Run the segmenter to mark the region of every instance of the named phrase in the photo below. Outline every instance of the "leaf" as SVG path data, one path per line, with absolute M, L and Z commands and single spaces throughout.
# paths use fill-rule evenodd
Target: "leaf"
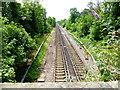
M 101 71 L 100 69 L 101 77 L 103 75 L 104 71 L 104 69 L 102 69 Z

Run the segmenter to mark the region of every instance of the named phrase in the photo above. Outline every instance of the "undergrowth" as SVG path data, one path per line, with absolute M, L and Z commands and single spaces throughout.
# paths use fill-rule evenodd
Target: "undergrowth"
M 28 73 L 25 79 L 25 82 L 34 82 L 36 79 L 37 81 L 37 79 L 39 76 L 41 72 L 39 69 L 40 65 L 41 66 L 44 59 L 44 57 L 47 51 L 48 47 L 48 43 L 51 36 L 50 34 L 47 39 L 41 48 L 41 49 L 38 54 L 35 60 Z M 45 38 L 45 37 L 44 36 L 44 38 Z M 41 39 L 40 38 L 40 40 L 41 40 Z M 38 39 L 38 41 L 39 41 L 39 40 Z M 41 41 L 41 43 L 42 43 L 42 42 Z

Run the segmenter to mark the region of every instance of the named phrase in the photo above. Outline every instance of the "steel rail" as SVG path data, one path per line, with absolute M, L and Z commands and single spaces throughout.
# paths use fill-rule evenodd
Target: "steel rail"
M 60 41 L 61 54 L 63 57 L 62 58 L 64 70 L 65 74 L 65 78 L 67 79 L 67 69 L 65 63 L 65 62 L 64 58 L 65 60 L 63 52 L 63 47 L 61 47 L 62 44 L 60 39 L 60 35 L 57 25 L 56 27 L 56 41 L 54 42 L 57 42 L 57 39 L 59 43 Z M 55 78 L 55 82 L 56 80 L 56 68 L 55 69 L 55 76 L 54 74 Z M 56 50 L 56 59 L 57 57 L 57 48 Z M 55 63 L 55 67 L 56 67 L 58 67 L 56 65 Z M 57 36 L 58 36 L 58 37 L 57 38 Z
M 76 68 L 74 67 L 76 65 L 73 63 L 73 61 L 70 55 L 70 53 L 69 53 L 68 49 L 66 48 L 66 53 L 68 58 L 68 56 L 71 63 L 77 80 L 77 81 L 80 81 L 81 80 L 81 78 L 79 78 L 79 76 L 78 76 L 79 74 L 77 72 Z M 65 41 L 65 37 L 63 36 L 64 37 L 64 40 L 63 41 Z M 72 47 L 73 49 L 75 49 Z M 61 27 L 60 27 L 61 28 Z M 61 29 L 60 29 L 61 30 Z M 68 38 L 67 38 L 68 39 Z M 71 43 L 70 43 L 71 44 Z M 76 52 L 76 51 L 75 52 Z
M 77 81 L 81 81 L 80 80 L 78 76 L 79 75 L 76 70 L 74 66 L 74 64 L 72 58 L 70 57 L 70 53 L 69 53 L 67 48 L 65 47 L 65 53 L 67 60 L 68 63 L 68 59 L 69 60 L 72 66 L 74 73 L 76 77 Z M 65 39 L 65 38 L 61 33 L 61 29 L 59 28 L 61 36 L 64 46 L 65 46 L 66 46 L 65 42 L 66 44 Z
M 66 74 L 67 79 L 70 79 L 71 77 L 70 72 L 68 68 L 67 58 L 66 58 L 65 53 L 65 49 L 64 45 L 65 47 L 63 40 L 62 42 L 62 37 L 61 33 L 59 29 L 59 26 L 58 28 L 61 41 L 61 46 L 62 44 L 61 48 L 62 46 L 62 53 L 65 64 L 66 69 L 65 67 L 66 71 L 67 76 Z
M 78 42 L 79 44 L 83 46 L 84 49 L 88 52 L 91 57 L 93 61 L 93 62 L 97 63 L 96 62 L 93 56 L 90 52 L 86 47 L 85 44 L 84 46 L 82 42 L 78 40 L 78 38 L 73 35 L 73 34 L 69 32 L 69 34 L 73 36 Z

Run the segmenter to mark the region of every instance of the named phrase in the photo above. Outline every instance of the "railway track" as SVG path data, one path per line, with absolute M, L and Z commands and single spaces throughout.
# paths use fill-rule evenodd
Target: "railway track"
M 60 38 L 59 32 L 57 32 L 58 29 L 56 28 L 56 42 L 55 42 L 57 47 L 56 48 L 56 54 L 55 67 L 56 67 L 55 70 L 55 81 L 58 82 L 65 82 L 67 77 L 66 76 L 65 62 L 64 61 L 62 57 L 62 51 L 61 47 Z
M 67 37 L 65 35 L 61 27 L 59 27 L 58 23 L 56 26 L 56 34 L 55 38 L 56 38 L 55 42 L 56 46 L 56 53 L 55 68 L 55 82 L 73 82 L 86 80 L 82 77 L 85 73 L 84 70 L 84 66 L 82 61 L 78 55 L 77 54 L 74 48 Z

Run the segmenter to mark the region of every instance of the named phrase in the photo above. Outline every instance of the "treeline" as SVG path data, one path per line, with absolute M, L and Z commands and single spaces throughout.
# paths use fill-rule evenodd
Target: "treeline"
M 65 20 L 58 21 L 59 24 L 68 30 L 68 32 L 72 32 L 75 36 L 79 38 L 90 51 L 95 58 L 96 61 L 98 66 L 99 72 L 96 72 L 97 76 L 93 74 L 92 75 L 86 74 L 88 75 L 84 77 L 89 79 L 88 80 L 92 81 L 96 80 L 103 81 L 120 80 L 120 78 L 118 74 L 116 74 L 119 71 L 120 67 L 120 62 L 119 58 L 120 50 L 119 46 L 120 46 L 120 7 L 120 2 L 101 2 L 103 3 L 98 2 L 97 4 L 92 3 L 94 2 L 89 2 L 88 5 L 89 9 L 85 9 L 81 12 L 78 11 L 77 8 L 71 8 L 70 11 L 70 17 L 67 19 L 63 19 Z M 116 73 L 112 73 L 115 72 L 117 72 Z
M 77 9 L 75 8 L 71 8 L 70 11 L 70 15 L 69 19 L 65 19 L 58 22 L 58 23 L 64 27 L 66 27 L 67 30 L 71 30 L 71 32 L 77 32 L 77 36 L 80 37 L 87 37 L 93 40 L 101 40 L 105 39 L 108 34 L 108 32 L 117 32 L 117 31 L 120 27 L 119 20 L 120 22 L 120 5 L 119 7 L 120 3 L 118 2 L 105 2 L 101 4 L 99 2 L 97 6 L 96 4 L 96 8 L 94 3 L 90 2 L 88 5 L 89 9 L 85 9 L 81 12 L 77 11 Z M 92 12 L 91 12 L 92 10 L 96 11 L 100 17 L 98 20 L 97 18 L 93 16 Z
M 39 38 L 43 37 L 45 34 L 50 33 L 53 28 L 55 25 L 55 18 L 53 17 L 46 17 L 46 12 L 45 8 L 41 7 L 43 6 L 37 2 L 23 3 L 23 4 L 16 2 L 2 2 L 2 17 L 0 17 L 2 21 L 2 22 L 0 26 L 0 32 L 2 32 L 2 63 L 3 61 L 2 68 L 2 82 L 16 82 L 16 77 L 17 73 L 16 73 L 21 67 L 25 66 L 28 60 L 33 58 L 38 47 L 41 41 Z

